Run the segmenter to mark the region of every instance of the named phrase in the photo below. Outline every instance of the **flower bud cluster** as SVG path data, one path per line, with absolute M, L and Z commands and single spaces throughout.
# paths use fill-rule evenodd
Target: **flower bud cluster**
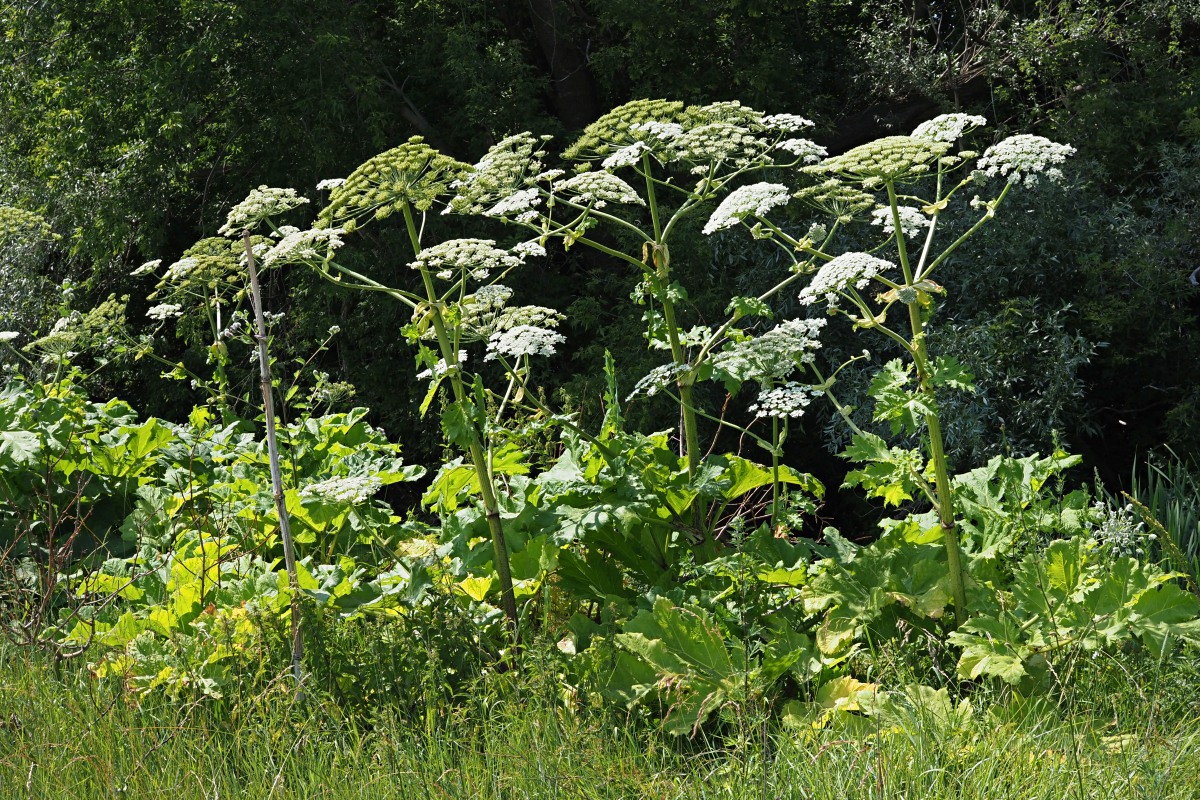
M 804 169 L 817 173 L 831 173 L 862 182 L 865 188 L 875 188 L 887 181 L 896 181 L 912 179 L 927 173 L 932 165 L 952 147 L 949 142 L 905 136 L 891 136 L 879 139 L 852 149 L 844 154 L 832 157 L 817 165 Z
M 877 205 L 874 196 L 855 187 L 846 184 L 836 179 L 832 178 L 818 184 L 804 188 L 794 193 L 793 197 L 810 207 L 836 218 L 844 224 L 865 211 L 872 209 Z
M 564 157 L 569 160 L 591 160 L 604 158 L 614 151 L 628 146 L 637 141 L 642 141 L 652 148 L 664 140 L 660 137 L 661 129 L 653 130 L 643 127 L 644 123 L 664 124 L 677 123 L 684 108 L 683 102 L 659 100 L 636 100 L 617 107 L 586 127 L 581 137 L 564 152 Z
M 543 177 L 537 174 L 542 170 L 541 159 L 544 155 L 540 142 L 532 133 L 522 132 L 506 138 L 496 144 L 467 172 L 449 184 L 457 193 L 449 202 L 448 209 L 461 214 L 480 214 L 497 217 L 505 217 L 526 213 L 535 207 L 539 201 L 537 188 L 528 186 Z
M 1131 557 L 1141 559 L 1146 556 L 1147 550 L 1157 539 L 1157 535 L 1147 533 L 1145 523 L 1136 519 L 1133 504 L 1128 504 L 1123 507 L 1114 509 L 1102 502 L 1097 502 L 1092 509 L 1099 518 L 1099 524 L 1092 534 L 1099 546 L 1117 557 Z
M 625 401 L 629 402 L 641 395 L 652 397 L 668 386 L 675 385 L 682 378 L 691 373 L 691 368 L 688 364 L 674 363 L 669 363 L 654 368 L 636 383 L 632 392 L 627 396 Z
M 348 233 L 371 218 L 382 219 L 408 205 L 420 211 L 428 211 L 438 196 L 446 192 L 453 181 L 461 177 L 469 170 L 469 166 L 442 154 L 425 143 L 421 137 L 413 137 L 404 144 L 373 157 L 361 165 L 340 185 L 332 189 L 329 203 L 319 214 L 317 227 L 340 227 Z
M 539 306 L 521 306 L 509 308 L 506 304 L 512 295 L 512 290 L 500 283 L 481 288 L 463 300 L 459 307 L 460 321 L 464 342 L 487 340 L 498 333 L 524 326 L 543 328 L 555 328 L 564 320 L 564 315 L 557 310 Z
M 10 239 L 33 240 L 48 238 L 58 239 L 57 235 L 52 233 L 51 228 L 40 215 L 16 207 L 0 205 L 0 243 L 5 242 Z

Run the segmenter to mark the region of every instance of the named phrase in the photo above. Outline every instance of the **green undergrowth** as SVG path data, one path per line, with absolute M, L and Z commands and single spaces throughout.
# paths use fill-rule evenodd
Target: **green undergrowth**
M 953 688 L 950 703 L 893 704 L 887 714 L 844 713 L 824 727 L 781 725 L 750 709 L 737 709 L 723 726 L 689 737 L 667 735 L 655 720 L 614 715 L 577 697 L 562 697 L 546 648 L 534 646 L 521 672 L 482 672 L 457 691 L 426 692 L 425 712 L 380 697 L 372 708 L 349 711 L 328 688 L 315 688 L 298 701 L 286 677 L 239 695 L 190 701 L 130 695 L 111 682 L 98 682 L 76 663 L 54 665 L 24 650 L 0 651 L 0 798 L 427 798 L 522 798 L 526 797 L 637 798 L 1064 798 L 1109 797 L 1193 798 L 1200 781 L 1200 706 L 1194 690 L 1199 669 L 1183 657 L 1156 662 L 1137 652 L 1090 660 L 1078 667 L 1079 678 L 1062 698 L 1020 702 L 1006 690 Z M 902 681 L 903 665 L 877 653 L 878 669 Z

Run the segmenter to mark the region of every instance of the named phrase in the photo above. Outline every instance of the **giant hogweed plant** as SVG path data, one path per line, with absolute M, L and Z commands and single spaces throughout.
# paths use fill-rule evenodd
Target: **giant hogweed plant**
M 346 178 L 323 182 L 319 189 L 329 190 L 329 201 L 310 230 L 278 225 L 273 217 L 300 204 L 293 192 L 285 206 L 259 216 L 271 229 L 272 238 L 256 251 L 265 269 L 304 263 L 339 287 L 381 293 L 409 307 L 413 317 L 403 332 L 418 350 L 419 380 L 428 380 L 428 390 L 420 409 L 425 414 L 443 390 L 447 390 L 441 421 L 446 439 L 464 454 L 469 466 L 456 462 L 447 465 L 435 486 L 465 488 L 478 495 L 488 527 L 503 608 L 515 642 L 519 619 L 502 516 L 498 476 L 507 469 L 524 470 L 505 443 L 505 422 L 524 410 L 547 417 L 550 413 L 527 384 L 532 356 L 551 355 L 564 338 L 555 330 L 563 315 L 545 307 L 509 305 L 512 293 L 501 281 L 529 257 L 545 253 L 540 243 L 526 242 L 506 251 L 487 239 L 453 239 L 426 246 L 423 240 L 427 215 L 440 200 L 449 200 L 451 184 L 469 173 L 470 166 L 443 155 L 416 138 L 366 161 Z M 390 286 L 341 264 L 336 257 L 346 238 L 370 223 L 393 216 L 401 219 L 412 247 L 415 288 Z M 471 346 L 483 344 L 484 353 L 476 359 L 500 365 L 506 381 L 501 391 L 489 390 L 481 370 L 473 372 L 466 367 Z M 260 201 L 268 204 L 291 190 L 258 189 Z M 457 492 L 449 490 L 449 511 L 457 503 Z
M 949 565 L 956 618 L 966 620 L 967 598 L 950 471 L 944 443 L 937 392 L 973 389 L 971 373 L 953 358 L 931 358 L 925 327 L 944 288 L 934 281 L 937 269 L 970 237 L 993 218 L 1013 186 L 1033 187 L 1041 177 L 1052 180 L 1062 176 L 1058 167 L 1074 149 L 1037 136 L 1019 134 L 990 147 L 981 156 L 971 151 L 953 152 L 955 143 L 987 121 L 975 115 L 947 114 L 920 125 L 911 136 L 888 136 L 801 169 L 818 182 L 797 192 L 795 198 L 820 209 L 824 194 L 853 192 L 878 205 L 871 215 L 884 240 L 869 252 L 825 253 L 771 221 L 771 210 L 789 201 L 785 196 L 771 208 L 753 211 L 743 220 L 759 237 L 772 238 L 808 263 L 815 257 L 822 264 L 798 298 L 803 305 L 825 305 L 830 315 L 846 317 L 856 329 L 870 330 L 891 340 L 906 357 L 888 362 L 871 383 L 875 421 L 889 423 L 893 434 L 921 432 L 926 454 L 889 446 L 879 435 L 854 427 L 852 443 L 845 455 L 866 465 L 848 475 L 848 482 L 895 505 L 919 495 L 935 507 Z M 978 220 L 957 237 L 938 248 L 939 217 L 971 187 L 993 192 L 989 199 L 976 194 L 969 205 L 979 211 Z M 821 387 L 837 406 L 830 380 Z M 989 178 L 1002 178 L 998 190 Z
M 681 407 L 681 451 L 690 477 L 699 475 L 705 446 L 700 437 L 699 420 L 706 417 L 721 424 L 696 403 L 694 387 L 699 379 L 718 378 L 733 392 L 746 381 L 759 382 L 762 392 L 754 411 L 773 420 L 770 440 L 742 430 L 770 453 L 778 476 L 778 459 L 788 420 L 800 416 L 812 393 L 787 379 L 796 369 L 812 362 L 823 320 L 789 320 L 756 337 L 746 320 L 770 317 L 769 300 L 798 280 L 813 263 L 800 265 L 759 297 L 732 297 L 726 320 L 716 326 L 688 325 L 684 318 L 689 291 L 678 282 L 671 258 L 671 244 L 688 233 L 688 221 L 697 218 L 714 201 L 725 198 L 705 232 L 730 226 L 754 212 L 762 213 L 788 199 L 787 189 L 774 183 L 736 189 L 749 175 L 816 162 L 826 151 L 796 134 L 814 123 L 790 114 L 767 115 L 735 102 L 686 107 L 683 103 L 664 100 L 638 100 L 618 107 L 591 124 L 563 156 L 577 165 L 573 174 L 543 166 L 539 140 L 525 132 L 499 142 L 458 182 L 450 208 L 457 212 L 482 214 L 527 228 L 538 240 L 561 239 L 566 246 L 585 245 L 633 267 L 640 279 L 633 297 L 645 306 L 646 337 L 651 346 L 668 352 L 671 361 L 647 374 L 631 394 L 671 394 Z M 601 227 L 635 242 L 631 253 L 610 244 Z M 781 507 L 777 479 L 771 506 L 776 521 Z

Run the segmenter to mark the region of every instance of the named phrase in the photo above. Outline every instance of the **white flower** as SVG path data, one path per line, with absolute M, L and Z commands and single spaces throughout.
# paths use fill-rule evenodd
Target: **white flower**
M 417 259 L 409 265 L 414 269 L 424 269 L 437 273 L 447 270 L 460 270 L 472 275 L 489 273 L 493 270 L 512 268 L 521 265 L 521 260 L 506 251 L 496 247 L 494 240 L 466 239 L 455 239 L 446 241 L 422 250 Z
M 531 355 L 550 356 L 556 352 L 556 346 L 565 342 L 565 337 L 550 329 L 527 325 L 519 325 L 506 330 L 498 331 L 490 336 L 487 346 L 488 353 L 484 360 L 492 360 L 499 356 L 509 356 L 514 358 Z
M 155 259 L 144 263 L 140 266 L 132 271 L 130 275 L 135 277 L 153 273 L 162 264 L 162 259 Z
M 767 115 L 762 118 L 762 123 L 765 127 L 787 133 L 815 126 L 814 122 L 801 116 L 790 114 L 776 114 L 774 115 Z
M 437 376 L 439 377 L 449 372 L 450 368 L 444 359 L 439 359 L 436 365 L 431 369 L 427 369 L 421 372 L 417 373 L 416 377 L 419 379 L 431 378 Z M 466 362 L 468 355 L 465 350 L 460 350 L 458 354 L 458 362 L 456 368 Z
M 823 393 L 812 387 L 793 382 L 789 382 L 781 386 L 762 392 L 755 403 L 748 408 L 758 417 L 795 418 L 802 416 L 813 397 Z
M 320 228 L 301 231 L 296 229 L 288 233 L 275 245 L 261 256 L 261 263 L 264 268 L 277 264 L 306 263 L 321 261 L 344 243 L 340 237 L 345 231 L 340 228 Z
M 608 172 L 600 171 L 593 171 L 579 174 L 553 185 L 554 190 L 562 193 L 576 196 L 576 200 L 582 204 L 614 202 L 626 204 L 645 205 L 644 201 L 639 197 L 633 187 L 620 178 Z
M 1041 136 L 1019 134 L 1008 138 L 988 148 L 977 163 L 978 168 L 990 177 L 1006 177 L 1009 183 L 1023 183 L 1027 187 L 1032 187 L 1037 183 L 1040 173 L 1053 181 L 1062 180 L 1063 174 L 1055 165 L 1063 163 L 1067 157 L 1077 152 L 1072 146 L 1053 142 Z
M 664 142 L 668 142 L 681 136 L 684 132 L 683 126 L 678 123 L 651 120 L 644 122 L 630 124 L 629 129 L 634 132 L 643 132 Z
M 688 374 L 692 370 L 688 364 L 670 363 L 652 369 L 649 373 L 637 382 L 633 390 L 626 398 L 627 403 L 643 393 L 648 397 L 652 397 L 665 387 L 676 384 L 680 378 Z
M 838 293 L 851 286 L 857 289 L 865 288 L 873 277 L 896 267 L 893 263 L 861 252 L 848 252 L 840 255 L 823 265 L 814 277 L 810 285 L 800 292 L 799 299 L 802 304 L 809 305 L 815 303 L 822 295 L 831 306 L 836 306 Z
M 254 228 L 267 218 L 275 216 L 309 202 L 307 198 L 298 196 L 294 189 L 279 189 L 261 185 L 230 211 L 225 224 L 218 231 L 221 235 L 236 236 Z
M 152 319 L 163 321 L 172 317 L 177 317 L 181 315 L 182 306 L 180 304 L 168 303 L 162 303 L 154 306 L 147 310 L 146 316 Z
M 316 186 L 317 191 L 331 190 L 342 186 L 345 182 L 345 178 L 333 178 L 321 180 Z
M 352 504 L 359 504 L 369 501 L 382 487 L 382 482 L 374 476 L 333 478 L 307 485 L 300 490 L 299 495 L 304 498 L 316 498 L 329 502 Z
M 909 206 L 898 206 L 897 210 L 900 220 L 901 228 L 905 237 L 914 238 L 930 225 L 931 220 L 923 214 L 920 209 Z M 878 208 L 872 211 L 872 226 L 882 226 L 884 234 L 891 236 L 895 230 L 892 210 L 890 206 Z
M 644 142 L 637 141 L 632 144 L 616 151 L 602 161 L 603 169 L 611 170 L 635 165 L 640 162 L 642 153 L 650 150 Z
M 951 113 L 938 116 L 918 125 L 912 134 L 913 137 L 951 143 L 955 142 L 971 129 L 985 126 L 987 122 L 986 118 L 982 116 L 959 113 Z
M 181 259 L 175 262 L 168 267 L 165 277 L 169 280 L 178 282 L 184 278 L 194 269 L 199 265 L 199 259 L 190 256 Z
M 534 208 L 542 202 L 537 187 L 532 187 L 518 190 L 503 198 L 482 213 L 486 216 L 497 217 L 504 217 L 528 211 Z
M 527 182 L 525 177 L 542 171 L 540 144 L 530 132 L 523 132 L 504 139 L 493 146 L 465 177 L 449 185 L 459 193 L 451 200 L 447 209 L 462 213 L 487 213 L 492 216 L 501 216 L 495 210 L 497 206 L 503 207 Z
M 759 183 L 737 188 L 725 198 L 710 217 L 703 229 L 704 235 L 732 227 L 752 215 L 763 218 L 772 208 L 787 204 L 790 198 L 790 192 L 785 185 L 771 183 Z
M 546 256 L 546 251 L 544 247 L 536 241 L 528 241 L 519 243 L 512 248 L 512 253 L 523 260 L 531 256 L 540 257 Z
M 807 139 L 789 139 L 780 142 L 774 146 L 778 149 L 783 150 L 801 158 L 804 164 L 815 164 L 828 155 L 827 149 Z
M 707 164 L 718 162 L 729 162 L 736 166 L 745 166 L 770 146 L 747 129 L 729 122 L 715 122 L 693 128 L 674 140 L 672 145 L 680 159 L 697 164 L 697 169 L 705 168 Z
M 815 351 L 821 347 L 818 335 L 827 322 L 822 319 L 793 319 L 784 322 L 754 338 L 726 345 L 724 349 L 714 355 L 712 361 L 713 368 L 723 376 L 737 381 L 781 379 L 793 372 L 799 365 L 811 363 L 815 360 Z
M 0 331 L 0 342 L 8 342 L 16 339 L 21 335 L 17 332 L 13 331 Z

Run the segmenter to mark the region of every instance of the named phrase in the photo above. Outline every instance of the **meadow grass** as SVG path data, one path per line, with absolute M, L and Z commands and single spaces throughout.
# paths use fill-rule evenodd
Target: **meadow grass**
M 1077 685 L 1059 701 L 1020 702 L 1002 692 L 984 691 L 971 698 L 977 712 L 964 726 L 886 726 L 862 717 L 821 729 L 784 727 L 765 715 L 728 713 L 722 728 L 689 738 L 667 736 L 649 719 L 629 719 L 601 710 L 569 710 L 555 699 L 554 681 L 545 676 L 500 675 L 481 681 L 468 696 L 416 716 L 381 703 L 371 712 L 346 713 L 331 698 L 313 693 L 297 704 L 285 679 L 244 697 L 184 702 L 152 697 L 136 700 L 118 685 L 97 683 L 79 664 L 54 665 L 25 651 L 0 651 L 0 798 L 321 798 L 830 798 L 1183 798 L 1200 797 L 1200 728 L 1194 666 L 1185 656 L 1164 668 L 1134 672 L 1118 661 L 1081 670 Z

